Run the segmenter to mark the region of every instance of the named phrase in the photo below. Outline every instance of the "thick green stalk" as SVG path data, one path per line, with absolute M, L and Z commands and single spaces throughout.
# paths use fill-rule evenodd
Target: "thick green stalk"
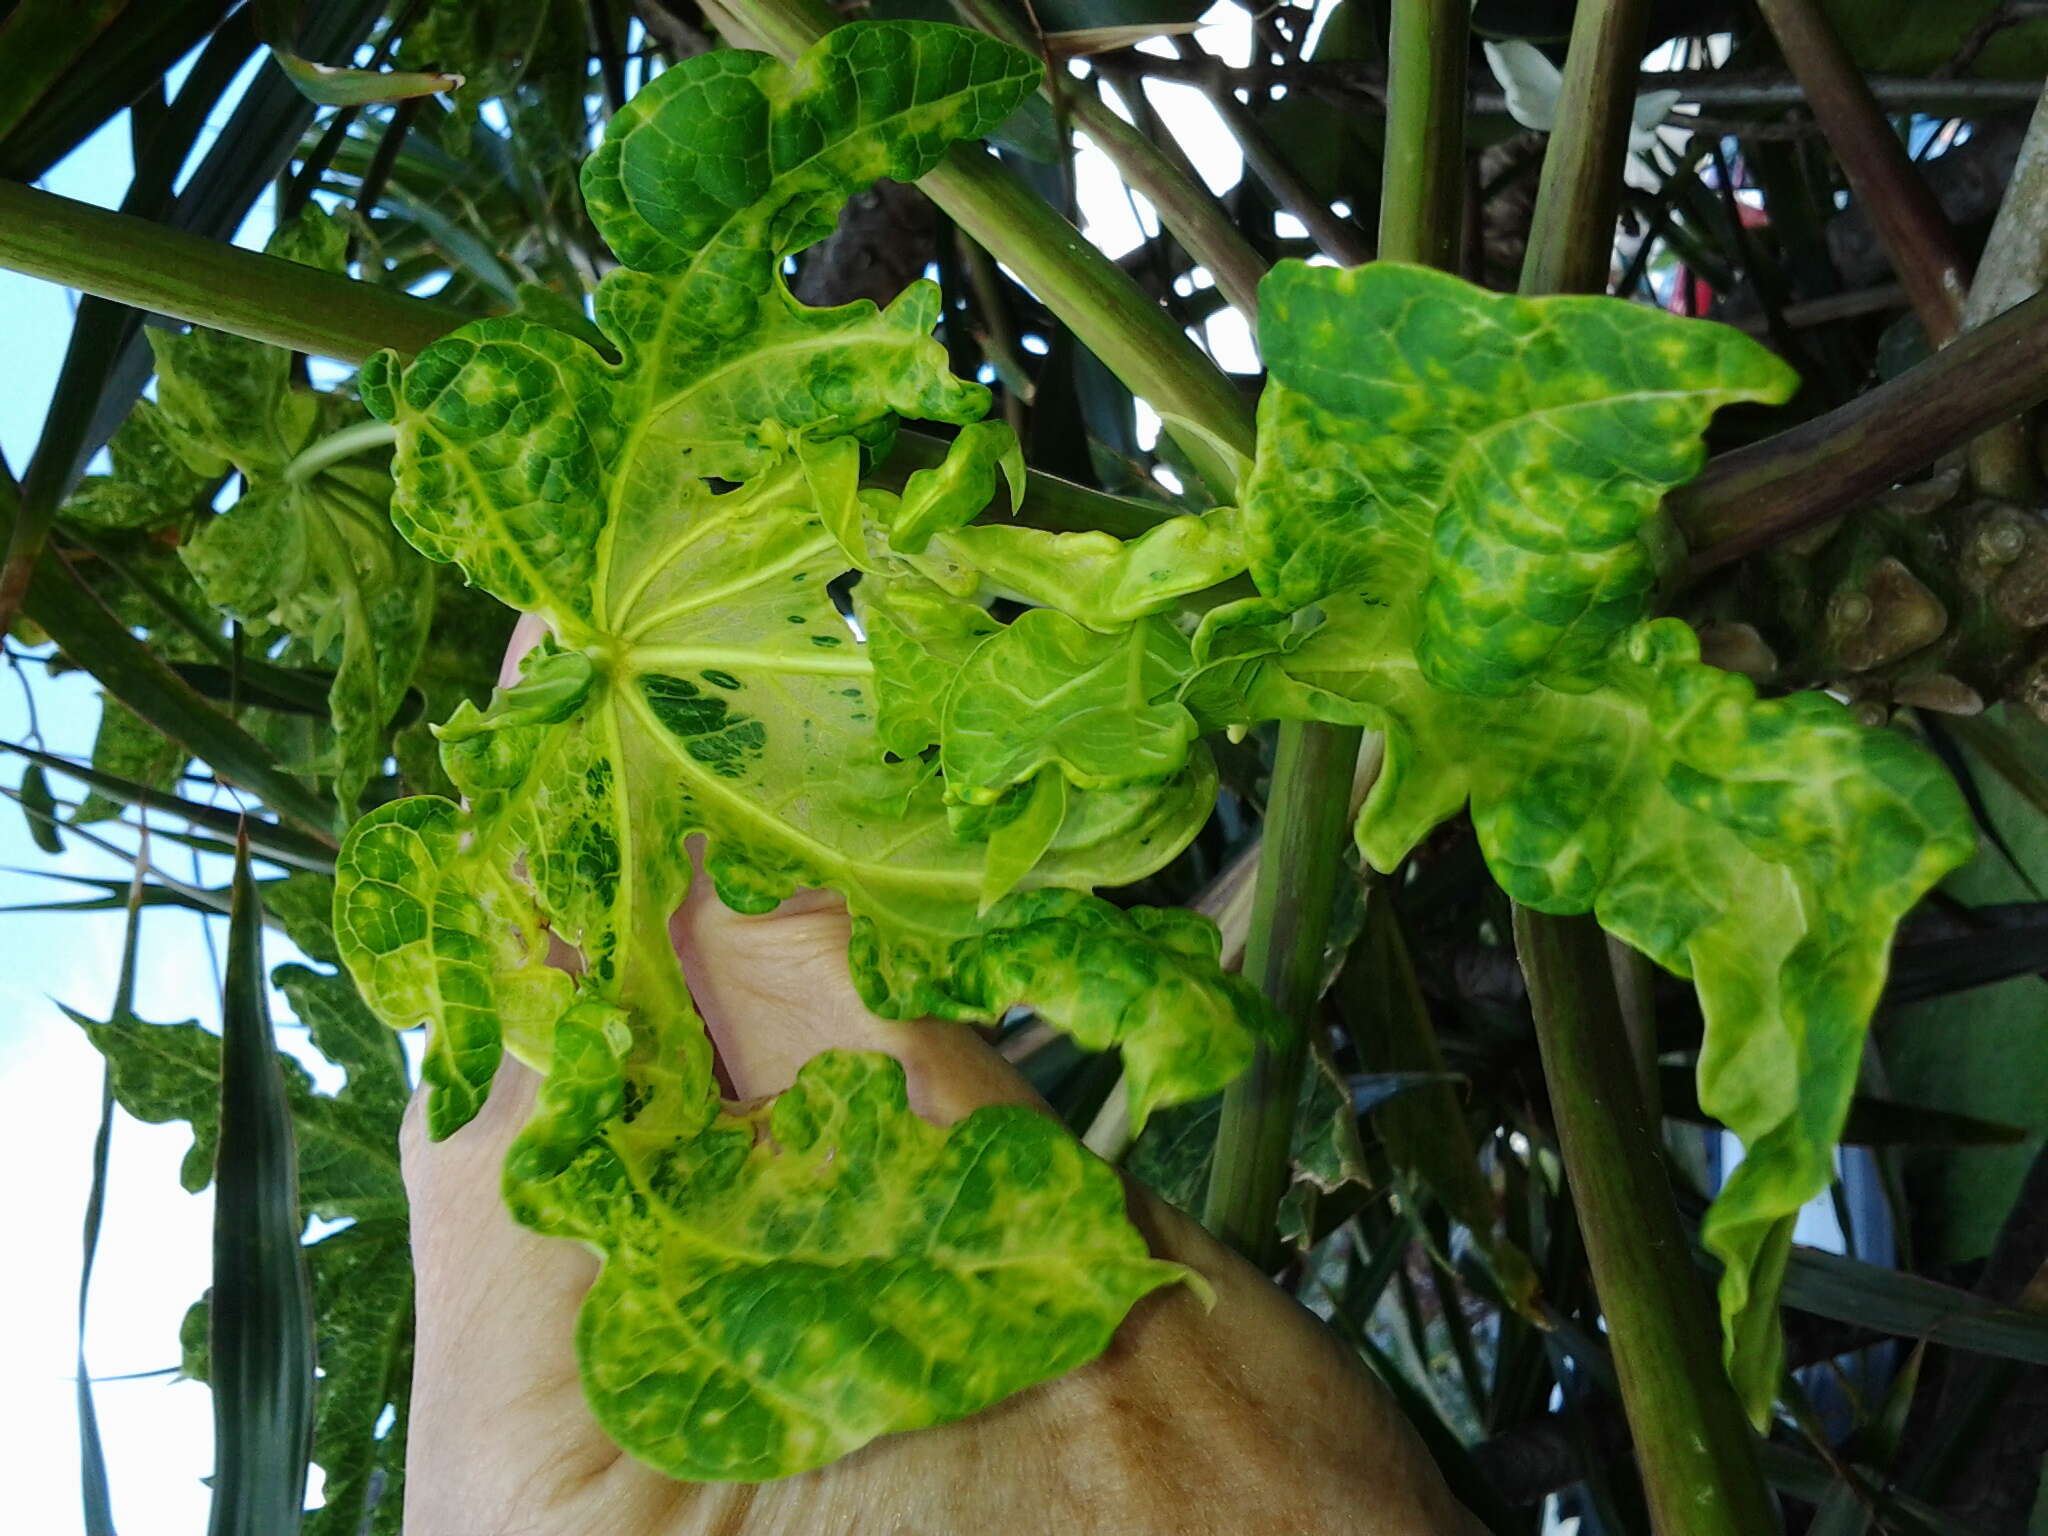
M 1128 184 L 1151 203 L 1166 228 L 1194 260 L 1208 270 L 1218 290 L 1249 322 L 1256 319 L 1257 287 L 1267 265 L 1240 232 L 1231 216 L 1183 163 L 1113 111 L 1091 87 L 1065 91 L 1063 104 L 1073 125 L 1086 134 L 1109 157 Z M 976 26 L 1026 51 L 1037 51 L 1036 41 L 1017 24 L 1007 10 L 989 0 L 953 0 L 956 9 Z M 1056 88 L 1050 78 L 1041 89 L 1050 100 Z
M 1333 892 L 1343 874 L 1342 851 L 1351 816 L 1351 788 L 1364 735 L 1359 730 L 1312 722 L 1282 724 L 1243 965 L 1289 1026 L 1285 1042 L 1260 1049 L 1250 1071 L 1226 1091 L 1203 1218 L 1210 1230 L 1258 1262 L 1270 1260 L 1276 1244 L 1274 1214 L 1288 1182 L 1290 1138 L 1308 1041 L 1323 981 Z M 1388 257 L 1422 263 L 1456 250 L 1461 197 L 1450 195 L 1462 176 L 1463 58 L 1467 47 L 1466 16 L 1461 0 L 1398 0 L 1394 22 L 1398 40 L 1389 81 L 1387 173 L 1383 179 L 1379 246 Z
M 387 345 L 412 353 L 471 317 L 439 305 L 277 258 L 262 256 L 130 215 L 116 213 L 15 183 L 0 181 L 0 266 L 143 309 L 312 354 L 357 363 Z
M 1559 1143 L 1598 1293 L 1654 1528 L 1662 1536 L 1755 1536 L 1777 1529 L 1776 1515 L 1756 1462 L 1753 1438 L 1719 1360 L 1715 1322 L 1671 1200 L 1658 1138 L 1645 1109 L 1618 1009 L 1605 942 L 1597 927 L 1585 920 L 1548 917 L 1517 906 L 1513 917 L 1517 951 L 1526 976 Z
M 1696 552 L 1685 571 L 1688 579 L 1765 547 L 1843 511 L 2019 412 L 2048 400 L 2048 292 L 2027 298 L 1886 383 L 1821 416 L 1751 446 L 1717 457 L 1698 478 L 1668 495 L 1665 508 Z
M 1754 1536 L 1777 1528 L 1775 1512 L 1755 1458 L 1754 1437 L 1718 1353 L 1718 1331 L 1666 1182 L 1660 1139 L 1644 1096 L 1605 936 L 1591 917 L 1551 917 L 1516 906 L 1513 921 L 1568 1182 L 1609 1336 L 1643 1485 L 1658 1536 Z M 1522 293 L 1606 292 L 1614 222 L 1644 32 L 1645 0 L 1585 0 L 1577 10 L 1561 99 L 1567 105 L 1550 143 L 1520 285 Z
M 1560 92 L 1560 115 L 1547 144 L 1520 289 L 1522 293 L 1606 292 L 1613 236 L 1632 124 L 1635 88 L 1646 28 L 1647 0 L 1602 0 L 1577 6 Z
M 978 148 L 959 147 L 919 184 L 967 233 L 1009 267 L 1132 392 L 1149 403 L 1213 491 L 1225 500 L 1234 500 L 1238 481 L 1250 462 L 1254 440 L 1251 408 L 1235 384 L 1200 351 L 1165 311 L 1034 192 Z
M 1460 150 L 1466 90 L 1468 4 L 1462 0 L 1393 0 L 1389 34 L 1390 76 L 1393 81 L 1422 81 L 1426 88 L 1389 90 L 1380 215 L 1379 252 L 1380 258 L 1456 270 L 1465 194 L 1465 165 Z
M 299 351 L 356 363 L 387 347 L 409 354 L 478 316 L 232 246 L 191 237 L 144 219 L 103 210 L 0 182 L 0 215 L 5 215 L 11 193 L 26 193 L 27 207 L 83 234 L 109 239 L 127 253 L 132 264 L 116 270 L 86 249 L 75 253 L 58 241 L 37 241 L 33 256 L 20 255 L 7 224 L 0 222 L 0 265 L 133 304 L 137 307 Z M 1065 531 L 1099 528 L 1132 538 L 1171 514 L 1159 504 L 1109 495 L 1030 470 L 1023 522 Z M 936 437 L 907 430 L 898 433 L 895 453 L 872 477 L 877 484 L 896 485 L 913 469 L 934 467 L 944 459 L 947 445 Z M 369 423 L 314 445 L 297 469 L 307 472 L 328 454 L 385 441 L 390 429 Z M 189 274 L 202 269 L 212 274 L 219 286 L 195 285 Z
M 956 145 L 939 166 L 918 184 L 963 230 L 1006 265 L 1132 392 L 1150 404 L 1212 490 L 1228 501 L 1253 451 L 1252 409 L 1237 387 L 1133 280 L 1085 239 L 1076 229 L 978 146 Z M 819 0 L 707 0 L 706 13 L 785 58 L 794 59 L 840 22 L 838 16 Z
M 1271 796 L 1268 801 L 1251 923 L 1241 970 L 1273 1003 L 1288 1029 L 1282 1042 L 1260 1046 L 1251 1069 L 1226 1089 L 1203 1219 L 1212 1232 L 1264 1267 L 1272 1261 L 1278 1243 L 1274 1216 L 1289 1179 L 1289 1153 L 1309 1035 L 1321 990 L 1335 890 L 1342 873 L 1341 852 L 1349 827 L 1349 783 L 1362 738 L 1357 729 L 1295 722 L 1281 726 Z
M 0 567 L 0 635 L 12 631 L 36 563 L 44 551 L 59 505 L 79 476 L 92 447 L 93 404 L 122 349 L 125 310 L 87 300 L 79 306 L 71 338 L 35 449 L 20 483 L 20 496 L 6 544 L 5 565 Z

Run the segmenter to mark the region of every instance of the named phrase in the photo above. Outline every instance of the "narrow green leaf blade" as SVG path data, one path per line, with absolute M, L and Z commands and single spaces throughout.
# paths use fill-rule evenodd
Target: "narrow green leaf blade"
M 100 1119 L 93 1146 L 91 1182 L 83 1227 L 78 1316 L 78 1344 L 76 1356 L 76 1408 L 79 1432 L 82 1511 L 86 1536 L 116 1536 L 105 1457 L 93 1394 L 93 1379 L 87 1367 L 85 1341 L 89 1291 L 98 1246 L 105 1195 L 114 1103 L 111 1066 L 103 1066 Z
M 238 858 L 224 997 L 211 1325 L 210 1379 L 214 1393 L 217 1460 L 208 1536 L 291 1536 L 300 1530 L 310 1452 L 314 1388 L 313 1300 L 300 1247 L 301 1220 L 291 1116 L 268 1017 L 261 957 L 261 916 L 244 846 Z
M 119 803 L 174 815 L 196 826 L 232 835 L 246 825 L 253 853 L 278 863 L 312 872 L 331 872 L 335 855 L 329 846 L 288 826 L 237 817 L 232 811 L 196 802 L 17 743 L 0 743 L 2 747 L 40 766 L 61 772 Z
M 463 85 L 462 75 L 434 72 L 369 70 L 320 64 L 281 50 L 272 56 L 302 95 L 321 106 L 346 107 L 396 101 L 454 91 Z
M 2038 1365 L 2048 1365 L 2048 1315 L 1991 1302 L 1968 1291 L 1917 1276 L 1809 1248 L 1795 1246 L 1790 1253 L 1784 1286 L 1784 1304 L 1827 1318 L 1983 1354 Z

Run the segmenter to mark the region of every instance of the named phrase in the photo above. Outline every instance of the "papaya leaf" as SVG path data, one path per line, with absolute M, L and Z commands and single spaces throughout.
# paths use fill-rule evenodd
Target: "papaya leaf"
M 891 580 L 864 580 L 852 594 L 873 669 L 877 737 L 886 752 L 912 759 L 939 742 L 943 706 L 954 677 L 980 644 L 1001 627 L 982 604 L 950 594 L 931 582 L 906 573 Z
M 1426 581 L 1414 656 L 1429 682 L 1468 693 L 1505 694 L 1534 679 L 1569 688 L 1647 608 L 1657 571 L 1659 499 L 1698 471 L 1705 452 L 1699 436 L 1713 410 L 1740 400 L 1784 400 L 1797 382 L 1783 362 L 1730 328 L 1686 325 L 1645 306 L 1574 297 L 1529 300 L 1491 294 L 1437 271 L 1382 262 L 1344 275 L 1283 262 L 1261 286 L 1260 341 L 1276 383 L 1261 396 L 1259 464 L 1246 493 L 1252 571 L 1262 593 L 1294 610 L 1330 594 L 1360 592 L 1391 602 L 1403 582 Z
M 1602 926 L 1698 986 L 1707 1030 L 1699 1065 L 1700 1105 L 1740 1135 L 1748 1152 L 1705 1219 L 1705 1241 L 1726 1264 L 1720 1291 L 1727 1361 L 1753 1417 L 1767 1413 L 1783 1360 L 1775 1309 L 1794 1214 L 1826 1186 L 1897 919 L 1974 848 L 1966 808 L 1940 765 L 1899 736 L 1864 728 L 1822 694 L 1759 702 L 1748 680 L 1700 664 L 1696 638 L 1677 620 L 1646 620 L 1657 495 L 1698 464 L 1697 432 L 1711 408 L 1736 398 L 1782 399 L 1792 382 L 1780 364 L 1738 334 L 1600 300 L 1497 298 L 1438 274 L 1384 265 L 1345 272 L 1286 264 L 1263 289 L 1262 334 L 1272 368 L 1247 511 L 1255 580 L 1275 606 L 1320 599 L 1320 628 L 1269 638 L 1257 667 L 1290 679 L 1294 708 L 1387 731 L 1387 762 L 1358 819 L 1359 846 L 1376 868 L 1391 871 L 1425 833 L 1467 803 L 1489 866 L 1509 897 L 1544 913 L 1595 913 Z M 1210 647 L 1258 621 L 1255 607 L 1211 625 Z
M 396 1128 L 404 1097 L 357 1087 L 353 1069 L 349 1086 L 333 1097 L 316 1091 L 303 1066 L 287 1056 L 280 1063 L 298 1134 L 300 1199 L 310 1213 L 329 1220 L 403 1219 L 407 1206 L 397 1167 Z M 116 1100 L 134 1117 L 154 1124 L 183 1119 L 195 1138 L 181 1165 L 181 1182 L 188 1191 L 202 1190 L 212 1179 L 218 1112 L 220 1037 L 193 1022 L 159 1025 L 124 1017 L 104 1024 L 70 1013 L 111 1066 Z M 288 996 L 305 994 L 311 970 L 280 966 L 280 984 L 289 984 Z M 345 977 L 327 977 L 325 986 L 349 989 Z
M 341 963 L 332 928 L 333 880 L 328 876 L 303 870 L 259 884 L 265 911 L 305 955 L 318 963 L 332 966 Z
M 398 1536 L 403 1502 L 403 1479 L 413 1351 L 413 1274 L 408 1230 L 404 1222 L 368 1221 L 334 1233 L 305 1248 L 316 1305 L 316 1350 L 322 1374 L 315 1402 L 312 1456 L 324 1472 L 323 1507 L 304 1516 L 304 1536 Z
M 1148 620 L 1108 633 L 1090 630 L 1060 611 L 1032 608 L 979 646 L 958 672 L 942 723 L 941 759 L 950 793 L 984 801 L 1047 770 L 1055 770 L 1074 788 L 1085 789 L 1168 781 L 1185 766 L 1197 729 L 1195 718 L 1172 695 L 1187 656 L 1187 643 L 1162 620 Z
M 1970 844 L 1961 806 L 1938 765 L 1817 696 L 1758 702 L 1747 682 L 1701 665 L 1691 632 L 1648 611 L 1667 540 L 1657 503 L 1697 469 L 1715 409 L 1789 394 L 1790 372 L 1739 334 L 1604 300 L 1504 298 L 1420 269 L 1279 267 L 1261 292 L 1268 384 L 1245 507 L 1167 520 L 1130 541 L 979 521 L 1002 479 L 1020 495 L 1017 445 L 933 342 L 937 292 L 915 283 L 890 305 L 809 309 L 789 295 L 782 270 L 874 178 L 915 179 L 955 140 L 988 133 L 1036 83 L 1036 62 L 984 36 L 920 22 L 840 27 L 795 65 L 731 50 L 677 64 L 620 110 L 582 176 L 589 215 L 620 261 L 596 294 L 597 329 L 537 312 L 472 323 L 404 364 L 384 353 L 363 370 L 363 401 L 396 432 L 394 521 L 411 545 L 547 627 L 513 684 L 456 709 L 438 733 L 449 796 L 395 801 L 357 822 L 336 871 L 335 946 L 385 1024 L 428 1026 L 429 1130 L 446 1136 L 477 1112 L 505 1048 L 546 1072 L 538 1110 L 507 1161 L 505 1196 L 520 1220 L 606 1256 L 578 1334 L 583 1378 L 598 1416 L 628 1451 L 680 1478 L 768 1478 L 819 1465 L 880 1434 L 958 1417 L 1099 1351 L 1135 1297 L 1180 1275 L 1145 1258 L 1099 1169 L 1039 1120 L 987 1110 L 942 1133 L 907 1114 L 898 1070 L 877 1057 L 828 1053 L 772 1104 L 725 1105 L 667 927 L 699 864 L 729 907 L 761 913 L 801 886 L 844 894 L 856 988 L 878 1014 L 983 1020 L 1025 1003 L 1088 1049 L 1120 1049 L 1134 1116 L 1215 1094 L 1276 1022 L 1247 984 L 1221 974 L 1217 930 L 1193 914 L 1117 908 L 1092 893 L 1152 873 L 1187 844 L 1215 799 L 1204 733 L 1312 717 L 1384 730 L 1388 757 L 1357 825 L 1360 848 L 1382 870 L 1469 804 L 1484 854 L 1507 894 L 1540 911 L 1585 913 L 1700 987 L 1707 1024 L 1699 1098 L 1750 1150 L 1707 1220 L 1737 1383 L 1759 1413 L 1777 1380 L 1775 1305 L 1792 1213 L 1824 1184 L 1893 925 Z M 887 492 L 859 482 L 906 417 L 959 426 L 948 452 Z M 1348 1178 L 1347 1144 L 1319 1147 L 1318 1179 Z M 544 964 L 556 940 L 581 953 L 577 980 Z M 835 1348 L 841 1323 L 872 1347 Z
M 1725 1262 L 1721 1299 L 1729 1363 L 1752 1415 L 1766 1412 L 1781 1372 L 1775 1305 L 1793 1215 L 1826 1185 L 1897 920 L 1974 846 L 1965 807 L 1940 765 L 1899 736 L 1864 729 L 1825 695 L 1759 701 L 1747 680 L 1703 665 L 1683 623 L 1647 618 L 1657 563 L 1659 497 L 1698 467 L 1700 431 L 1714 408 L 1737 399 L 1783 399 L 1793 381 L 1782 365 L 1740 334 L 1609 301 L 1491 296 L 1444 274 L 1384 264 L 1346 271 L 1283 263 L 1262 287 L 1261 337 L 1271 369 L 1241 533 L 1260 596 L 1211 607 L 1192 632 L 1160 615 L 1100 631 L 1039 609 L 978 643 L 941 711 L 941 761 L 950 795 L 982 799 L 1055 770 L 1077 785 L 1156 779 L 1173 771 L 1196 732 L 1301 717 L 1368 726 L 1387 733 L 1386 761 L 1357 821 L 1358 846 L 1376 868 L 1390 872 L 1427 833 L 1467 806 L 1492 873 L 1512 899 L 1546 913 L 1582 913 L 1699 987 L 1706 1023 L 1699 1102 L 1749 1149 L 1706 1221 L 1706 1241 Z
M 194 1140 L 180 1164 L 180 1183 L 189 1193 L 204 1189 L 212 1180 L 217 1119 L 219 1038 L 191 1021 L 166 1025 L 149 1024 L 129 1016 L 101 1023 L 66 1007 L 65 1011 L 107 1060 L 117 1101 L 133 1117 L 155 1125 L 181 1119 L 190 1123 Z
M 1025 466 L 1016 434 L 1006 423 L 983 421 L 962 428 L 941 464 L 912 472 L 904 484 L 897 510 L 889 520 L 888 540 L 892 548 L 909 553 L 921 553 L 934 533 L 960 528 L 981 513 L 994 499 L 996 473 L 999 469 L 1010 492 L 1012 511 L 1021 506 L 1025 492 Z
M 998 465 L 1008 482 L 1012 512 L 1022 506 L 1025 478 L 1009 427 L 984 421 L 962 430 L 942 464 L 909 475 L 900 498 L 876 490 L 864 494 L 868 512 L 885 528 L 888 546 L 923 574 L 957 596 L 1000 597 L 1053 607 L 1096 630 L 1113 629 L 1168 607 L 1189 594 L 1206 590 L 1246 569 L 1240 514 L 1233 508 L 1166 518 L 1128 540 L 1100 531 L 1052 532 L 1015 523 L 971 521 L 992 502 Z
M 1194 837 L 1214 800 L 1214 767 L 1197 751 L 1155 780 L 1072 793 L 1059 816 L 957 803 L 923 755 L 934 717 L 901 689 L 884 720 L 872 659 L 830 590 L 851 569 L 945 597 L 885 540 L 901 499 L 858 489 L 860 450 L 887 442 L 901 416 L 973 426 L 989 395 L 947 371 L 934 286 L 915 283 L 890 305 L 807 309 L 784 286 L 782 259 L 826 234 L 842 201 L 880 176 L 914 180 L 955 140 L 987 133 L 1037 83 L 1038 61 L 976 32 L 912 22 L 838 28 L 796 66 L 734 50 L 683 60 L 628 102 L 582 173 L 589 214 L 622 263 L 599 287 L 594 312 L 616 361 L 569 332 L 517 316 L 469 324 L 402 367 L 387 353 L 364 368 L 363 399 L 398 435 L 393 520 L 414 546 L 549 628 L 514 683 L 441 726 L 442 766 L 463 803 L 426 796 L 379 807 L 354 826 L 337 867 L 336 943 L 368 1002 L 389 1025 L 428 1024 L 429 1132 L 450 1135 L 480 1106 L 504 1048 L 546 1071 L 539 1111 L 507 1162 L 505 1197 L 519 1219 L 607 1254 L 578 1331 L 584 1383 L 602 1421 L 628 1451 L 679 1478 L 767 1478 L 819 1465 L 882 1433 L 953 1419 L 1093 1356 L 1138 1296 L 1185 1273 L 1152 1261 L 1123 1217 L 1115 1178 L 1037 1117 L 987 1109 L 943 1134 L 907 1114 L 899 1070 L 880 1058 L 828 1055 L 767 1109 L 725 1106 L 667 927 L 693 876 L 689 840 L 726 905 L 758 914 L 802 886 L 841 891 L 853 919 L 851 974 L 866 1004 L 886 1016 L 991 1020 L 1022 1001 L 1090 1047 L 1124 1049 L 1134 1111 L 1214 1092 L 1247 1063 L 1267 1013 L 1250 988 L 1222 975 L 1216 929 L 1193 915 L 1119 910 L 1089 891 L 1152 873 Z M 963 520 L 999 470 L 1016 477 L 1013 441 L 972 431 L 912 494 L 913 515 L 935 525 Z M 971 599 L 951 597 L 900 627 L 943 654 L 1000 630 Z M 581 952 L 579 982 L 544 965 L 550 937 Z M 789 1307 L 734 1308 L 731 1298 L 770 1290 Z M 981 578 L 934 560 L 973 594 Z
M 587 1391 L 600 1422 L 625 1446 L 692 1480 L 756 1480 L 822 1465 L 884 1432 L 945 1422 L 1095 1357 L 1134 1300 L 1185 1273 L 1152 1257 L 1125 1218 L 1119 1180 L 1058 1125 L 1019 1105 L 982 1109 L 946 1133 L 908 1112 L 901 1065 L 875 1053 L 829 1051 L 811 1060 L 756 1124 L 727 1119 L 706 1134 L 661 1112 L 676 1099 L 657 1090 L 628 1131 L 615 1128 L 629 1087 L 618 1050 L 630 1037 L 599 1004 L 582 1003 L 562 1021 L 538 1112 L 508 1156 L 506 1186 L 515 1214 L 538 1230 L 599 1244 L 609 1257 L 577 1329 Z
M 288 352 L 199 327 L 184 333 L 149 332 L 159 376 L 160 429 L 194 472 L 239 471 L 245 488 L 226 512 L 203 519 L 178 551 L 210 604 L 256 626 L 282 628 L 336 668 L 326 703 L 337 739 L 331 765 L 338 800 L 351 810 L 384 756 L 388 729 L 420 664 L 436 602 L 433 569 L 396 535 L 385 512 L 391 488 L 388 470 L 360 457 L 336 461 L 307 474 L 293 464 L 314 442 L 364 418 L 347 397 L 298 389 L 291 384 Z M 343 225 L 313 207 L 276 233 L 270 252 L 331 270 L 340 269 L 347 242 Z
M 151 530 L 165 526 L 198 509 L 227 466 L 208 453 L 192 451 L 153 400 L 139 398 L 107 444 L 112 464 L 111 474 L 86 476 L 58 510 L 59 521 L 94 530 Z

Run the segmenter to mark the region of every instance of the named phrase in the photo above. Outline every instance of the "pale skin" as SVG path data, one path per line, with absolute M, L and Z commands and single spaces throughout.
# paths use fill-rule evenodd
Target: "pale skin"
M 946 1536 L 997 1531 L 1085 1536 L 1272 1536 L 1324 1532 L 1358 1536 L 1463 1536 L 1477 1531 L 1382 1388 L 1320 1322 L 1181 1214 L 1127 1180 L 1130 1213 L 1155 1254 L 1198 1269 L 1216 1292 L 1212 1311 L 1185 1285 L 1140 1300 L 1099 1360 L 952 1425 L 887 1437 L 819 1471 L 761 1485 L 677 1483 L 633 1461 L 607 1439 L 584 1404 L 571 1340 L 575 1316 L 598 1262 L 576 1244 L 536 1236 L 514 1225 L 497 1194 L 502 1155 L 531 1110 L 537 1076 L 509 1061 L 479 1117 L 447 1142 L 429 1143 L 417 1099 L 401 1136 L 405 1178 L 412 1200 L 418 1319 L 405 1504 L 407 1536 Z M 744 917 L 724 907 L 700 885 L 670 925 L 678 954 L 735 1093 L 749 1099 L 786 1088 L 803 1062 L 825 1048 L 882 1050 L 904 1062 L 912 1108 L 945 1125 L 988 1103 L 1038 1103 L 1024 1080 L 969 1027 L 884 1021 L 861 1005 L 846 972 L 847 915 L 836 897 L 806 892 L 765 917 Z

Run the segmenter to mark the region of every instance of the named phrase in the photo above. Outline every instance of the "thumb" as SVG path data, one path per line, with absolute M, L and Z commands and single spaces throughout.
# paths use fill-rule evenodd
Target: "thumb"
M 843 901 L 829 892 L 804 891 L 764 916 L 740 915 L 719 901 L 700 871 L 687 900 L 671 920 L 671 933 L 690 988 L 736 1096 L 748 1100 L 786 1089 L 804 1062 L 828 1048 L 881 1051 L 904 1065 L 911 1107 L 927 1119 L 947 1125 L 986 1103 L 1039 1103 L 1026 1081 L 967 1026 L 934 1020 L 903 1022 L 880 1018 L 860 1001 L 847 970 L 850 923 Z

